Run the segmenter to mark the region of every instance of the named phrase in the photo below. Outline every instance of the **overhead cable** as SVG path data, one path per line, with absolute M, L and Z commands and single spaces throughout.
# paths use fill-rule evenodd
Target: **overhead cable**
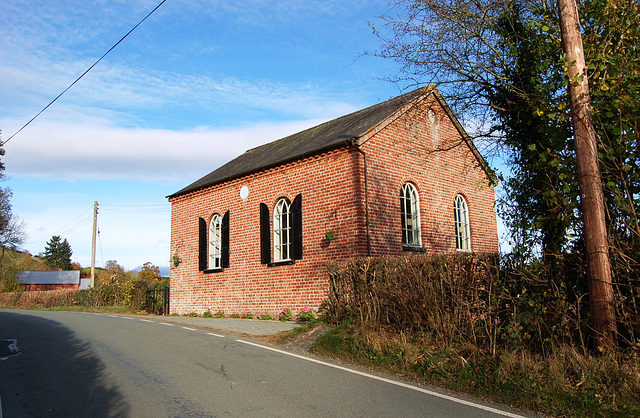
M 166 0 L 162 0 L 159 4 L 117 42 L 106 52 L 92 65 L 64 90 L 22 127 L 4 142 L 0 143 L 0 146 L 4 145 L 7 143 L 25 128 L 30 124 L 72 87 L 92 69 L 108 54 L 114 49 L 131 33 L 141 24 L 163 4 L 167 1 Z

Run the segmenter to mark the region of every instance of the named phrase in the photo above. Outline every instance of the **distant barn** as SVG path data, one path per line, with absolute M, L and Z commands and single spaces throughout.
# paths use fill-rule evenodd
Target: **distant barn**
M 46 290 L 69 289 L 75 290 L 88 288 L 90 283 L 90 279 L 80 279 L 80 270 L 72 270 L 70 271 L 20 271 L 18 274 L 18 279 L 21 285 L 28 291 L 41 291 Z

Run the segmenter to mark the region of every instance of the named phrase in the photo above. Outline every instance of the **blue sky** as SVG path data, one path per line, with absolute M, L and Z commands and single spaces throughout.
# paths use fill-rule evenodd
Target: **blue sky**
M 23 248 L 35 254 L 43 251 L 46 241 L 54 234 L 70 240 L 74 261 L 90 266 L 93 201 L 99 202 L 97 266 L 114 259 L 129 270 L 148 261 L 160 266 L 169 265 L 170 206 L 165 198 L 248 149 L 396 96 L 408 88 L 381 80 L 396 74 L 392 62 L 359 55 L 380 47 L 368 24 L 390 9 L 386 0 L 300 0 L 260 1 L 169 0 L 40 117 L 4 146 L 7 181 L 1 185 L 13 189 L 13 212 L 25 221 L 28 239 Z M 5 141 L 62 91 L 147 14 L 161 0 L 77 0 L 35 1 L 5 0 L 0 4 L 0 128 Z

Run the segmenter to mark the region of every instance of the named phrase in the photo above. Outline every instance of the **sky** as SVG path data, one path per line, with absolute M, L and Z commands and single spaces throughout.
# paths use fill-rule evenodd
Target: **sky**
M 93 202 L 98 201 L 97 267 L 113 259 L 128 270 L 149 262 L 159 266 L 169 265 L 170 231 L 170 206 L 167 197 L 247 150 L 399 95 L 411 88 L 384 80 L 397 74 L 392 62 L 362 54 L 381 47 L 370 26 L 389 10 L 388 0 L 293 0 L 265 1 L 168 0 L 79 81 L 25 129 L 4 145 L 7 179 L 0 186 L 11 188 L 13 213 L 24 221 L 27 238 L 23 248 L 33 254 L 41 253 L 53 234 L 68 240 L 73 251 L 72 260 L 85 267 L 91 265 Z M 155 7 L 161 0 L 3 0 L 0 5 L 0 116 L 1 139 L 6 141 L 85 71 Z

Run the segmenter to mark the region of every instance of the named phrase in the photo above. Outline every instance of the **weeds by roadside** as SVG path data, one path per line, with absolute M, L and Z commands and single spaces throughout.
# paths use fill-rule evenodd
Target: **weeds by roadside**
M 524 350 L 503 351 L 494 357 L 489 353 L 478 351 L 476 347 L 465 345 L 443 347 L 430 344 L 428 340 L 398 335 L 389 330 L 358 327 L 352 324 L 344 324 L 336 327 L 318 338 L 310 350 L 314 353 L 355 363 L 389 373 L 395 373 L 433 385 L 464 393 L 489 398 L 508 405 L 556 416 L 640 416 L 640 362 L 638 358 L 627 359 L 622 362 L 611 356 L 586 356 L 574 347 L 566 346 L 557 347 L 549 356 L 534 355 Z
M 635 296 L 618 295 L 617 307 L 625 313 L 619 321 L 620 349 L 610 353 L 591 352 L 589 341 L 588 303 L 580 279 L 582 272 L 571 260 L 558 261 L 552 270 L 539 263 L 519 263 L 513 258 L 499 259 L 494 255 L 440 255 L 357 259 L 330 267 L 330 295 L 322 310 L 323 320 L 338 326 L 317 340 L 312 349 L 316 353 L 361 364 L 391 373 L 397 373 L 450 389 L 488 398 L 517 407 L 557 416 L 640 416 L 640 325 Z

